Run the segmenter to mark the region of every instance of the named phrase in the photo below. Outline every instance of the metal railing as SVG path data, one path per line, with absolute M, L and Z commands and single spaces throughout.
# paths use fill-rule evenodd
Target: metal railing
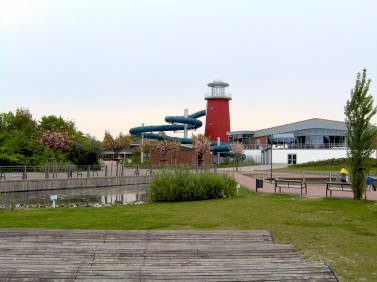
M 296 144 L 287 143 L 283 143 L 281 144 L 273 144 L 272 147 L 273 149 L 347 149 L 347 145 L 343 143 L 338 143 L 318 144 L 304 144 L 300 143 Z M 244 144 L 244 148 L 247 150 L 262 150 L 271 147 L 271 144 Z
M 218 94 L 213 94 L 210 92 L 208 92 L 204 93 L 204 97 L 205 99 L 208 98 L 218 98 L 222 99 L 220 98 L 227 99 L 232 99 L 232 94 L 230 92 L 224 91 L 224 93 Z
M 133 176 L 153 175 L 154 171 L 167 168 L 175 169 L 179 166 L 183 166 L 189 169 L 197 172 L 204 171 L 211 171 L 216 172 L 216 165 L 204 165 L 200 166 L 192 165 L 140 165 L 128 166 L 120 164 L 115 165 L 88 165 L 66 166 L 55 166 L 51 165 L 39 166 L 0 166 L 0 181 L 9 180 L 45 179 L 81 178 L 110 177 Z

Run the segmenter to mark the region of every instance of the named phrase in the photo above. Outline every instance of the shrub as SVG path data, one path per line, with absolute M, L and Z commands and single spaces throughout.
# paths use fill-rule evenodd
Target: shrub
M 22 165 L 24 160 L 24 156 L 19 154 L 8 154 L 0 153 L 0 166 L 18 166 Z
M 160 202 L 186 201 L 203 200 L 235 196 L 236 192 L 236 181 L 228 176 L 219 174 L 204 172 L 197 174 L 192 173 L 187 169 L 183 168 L 179 168 L 175 170 L 164 170 L 154 176 L 154 178 L 150 184 L 149 196 L 151 201 Z

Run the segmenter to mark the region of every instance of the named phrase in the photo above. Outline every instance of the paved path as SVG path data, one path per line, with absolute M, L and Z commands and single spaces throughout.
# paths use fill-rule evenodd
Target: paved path
M 275 244 L 269 231 L 255 231 L 251 230 L 235 231 L 121 231 L 107 230 L 58 230 L 36 229 L 0 229 L 0 281 L 57 281 L 90 281 L 94 280 L 151 281 L 181 280 L 202 281 L 298 281 L 336 281 L 335 275 L 326 264 L 307 264 L 302 261 L 295 247 L 290 244 Z
M 235 176 L 236 181 L 245 187 L 255 192 L 255 185 L 256 183 L 255 178 L 245 175 L 244 176 L 245 172 L 241 172 L 237 173 L 234 173 L 234 178 Z M 312 197 L 326 197 L 326 184 L 307 184 L 308 191 L 307 192 L 307 196 Z M 332 197 L 343 198 L 353 198 L 353 192 L 333 191 L 332 193 Z M 263 185 L 263 189 L 257 190 L 263 193 L 274 193 L 274 184 L 271 184 L 265 181 Z M 373 200 L 377 201 L 377 191 L 367 191 L 367 200 Z M 300 194 L 300 189 L 292 189 L 290 190 L 286 189 L 282 189 L 282 193 L 293 194 Z

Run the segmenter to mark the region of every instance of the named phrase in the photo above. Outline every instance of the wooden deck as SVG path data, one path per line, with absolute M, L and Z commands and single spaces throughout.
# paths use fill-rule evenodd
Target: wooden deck
M 242 281 L 281 280 L 338 281 L 328 266 L 321 264 L 309 264 L 303 263 L 295 247 L 289 244 L 275 244 L 269 231 L 124 231 L 80 230 L 11 229 L 0 229 L 0 281 L 12 281 L 59 280 L 64 281 L 101 280 L 126 280 L 130 281 L 167 280 Z

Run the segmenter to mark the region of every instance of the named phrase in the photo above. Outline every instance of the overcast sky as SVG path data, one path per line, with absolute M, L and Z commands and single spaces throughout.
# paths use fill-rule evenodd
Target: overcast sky
M 229 83 L 233 99 L 230 103 L 231 130 L 254 130 L 316 117 L 344 121 L 344 106 L 356 79 L 356 74 L 366 67 L 372 82 L 371 92 L 376 100 L 377 70 L 377 1 L 318 0 L 308 1 L 196 0 L 133 0 L 87 0 L 0 0 L 0 112 L 14 111 L 18 107 L 27 107 L 37 120 L 44 115 L 55 114 L 74 121 L 78 129 L 102 139 L 107 128 L 112 134 L 127 133 L 130 128 L 141 124 L 152 125 L 164 124 L 165 115 L 181 115 L 186 107 L 192 113 L 205 108 L 204 93 L 210 91 L 206 84 L 214 79 L 221 79 Z

